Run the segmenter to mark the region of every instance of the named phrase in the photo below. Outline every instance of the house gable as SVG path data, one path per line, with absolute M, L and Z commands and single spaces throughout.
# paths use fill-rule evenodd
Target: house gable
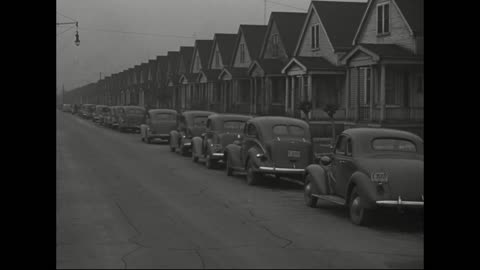
M 201 71 L 202 67 L 202 65 L 198 49 L 196 47 L 194 53 L 194 58 L 192 59 L 192 63 L 191 67 L 190 72 L 195 73 L 197 73 Z
M 361 43 L 388 44 L 395 44 L 415 52 L 416 43 L 415 39 L 409 26 L 404 17 L 402 16 L 400 11 L 394 0 L 372 0 L 369 4 L 364 17 L 355 37 L 354 45 Z M 389 35 L 377 35 L 377 4 L 389 3 Z
M 338 63 L 338 56 L 334 53 L 334 49 L 330 41 L 323 25 L 320 18 L 313 5 L 311 5 L 309 11 L 308 19 L 307 19 L 300 38 L 295 51 L 295 56 L 314 57 L 323 57 L 327 59 L 333 63 Z M 312 49 L 312 41 L 313 37 L 311 27 L 314 25 L 319 25 L 319 44 L 317 49 Z
M 266 43 L 264 47 L 263 55 L 262 59 L 284 59 L 288 58 L 280 33 L 278 29 L 277 22 L 273 21 L 269 32 L 267 36 Z M 275 38 L 278 43 L 278 52 L 275 56 L 274 51 L 274 40 Z
M 235 49 L 235 53 L 233 66 L 235 67 L 248 68 L 250 65 L 252 60 L 250 55 L 246 41 L 243 32 L 240 31 L 239 36 L 239 41 Z M 244 55 L 244 61 L 242 64 L 241 59 L 241 48 L 243 45 Z
M 265 74 L 264 70 L 262 68 L 257 61 L 254 61 L 249 68 L 248 72 L 249 76 L 254 77 L 263 77 Z
M 222 56 L 219 49 L 218 43 L 215 40 L 214 42 L 213 49 L 211 54 L 210 57 L 208 68 L 211 69 L 223 69 L 224 65 L 223 61 L 222 60 Z M 218 65 L 216 59 L 218 56 Z

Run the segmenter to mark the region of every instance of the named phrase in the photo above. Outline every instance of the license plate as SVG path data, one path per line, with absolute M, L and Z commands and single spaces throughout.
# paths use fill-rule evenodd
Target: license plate
M 288 157 L 291 158 L 300 158 L 300 151 L 298 151 L 288 150 Z

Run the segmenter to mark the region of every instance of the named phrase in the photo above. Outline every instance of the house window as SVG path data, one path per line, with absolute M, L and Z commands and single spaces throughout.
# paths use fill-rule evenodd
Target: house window
M 240 44 L 240 63 L 245 63 L 245 44 Z
M 388 34 L 389 34 L 389 3 L 383 3 L 378 5 L 377 6 L 377 34 L 381 35 Z
M 311 26 L 311 33 L 312 37 L 311 42 L 311 48 L 314 49 L 318 49 L 319 47 L 319 24 L 316 24 Z
M 276 57 L 277 55 L 278 57 L 279 45 L 278 34 L 276 34 L 272 36 L 272 56 Z
M 215 53 L 215 66 L 218 67 L 220 66 L 219 52 L 217 50 Z

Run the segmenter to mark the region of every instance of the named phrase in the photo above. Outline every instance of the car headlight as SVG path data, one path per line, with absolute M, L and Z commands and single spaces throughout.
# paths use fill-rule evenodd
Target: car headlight
M 383 172 L 375 172 L 371 174 L 371 181 L 375 183 L 380 184 L 387 183 L 388 181 L 388 177 L 387 173 Z

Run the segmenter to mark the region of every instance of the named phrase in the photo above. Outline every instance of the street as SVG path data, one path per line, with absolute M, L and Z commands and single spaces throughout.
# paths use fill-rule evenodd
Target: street
M 57 111 L 57 175 L 56 182 L 57 210 L 57 268 L 424 268 L 424 237 L 423 218 L 413 215 L 388 214 L 372 227 L 356 226 L 350 222 L 347 209 L 324 201 L 318 209 L 307 207 L 304 203 L 302 186 L 288 181 L 273 181 L 257 186 L 247 186 L 244 176 L 228 177 L 223 169 L 207 170 L 202 163 L 196 164 L 189 158 L 171 152 L 166 144 L 144 144 L 139 134 L 118 132 L 72 115 Z

